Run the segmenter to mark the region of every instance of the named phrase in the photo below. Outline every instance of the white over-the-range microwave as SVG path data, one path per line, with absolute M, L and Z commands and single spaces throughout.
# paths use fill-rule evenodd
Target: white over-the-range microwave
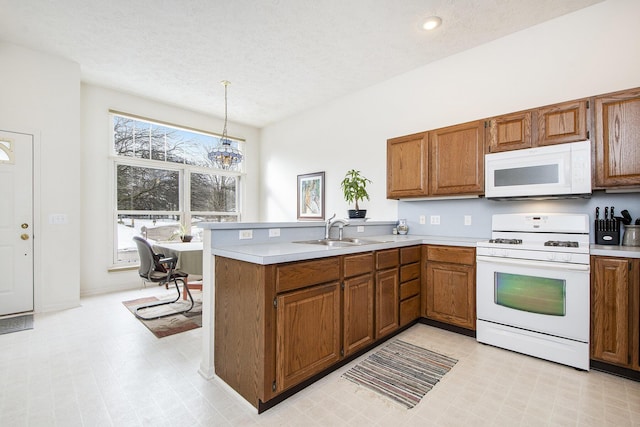
M 496 153 L 485 154 L 485 197 L 497 199 L 506 198 L 541 198 L 564 197 L 588 197 L 591 193 L 591 148 L 589 140 L 576 142 Z

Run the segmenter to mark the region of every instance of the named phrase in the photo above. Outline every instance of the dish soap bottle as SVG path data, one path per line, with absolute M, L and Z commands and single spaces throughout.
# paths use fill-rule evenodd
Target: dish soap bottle
M 399 219 L 397 227 L 398 233 L 398 234 L 402 235 L 406 235 L 408 232 L 409 228 L 407 224 L 406 219 Z

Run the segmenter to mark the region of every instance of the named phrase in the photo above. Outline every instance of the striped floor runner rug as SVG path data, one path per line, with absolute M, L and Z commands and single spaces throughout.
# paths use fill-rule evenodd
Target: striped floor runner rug
M 455 364 L 457 360 L 417 346 L 399 340 L 395 340 L 356 365 L 341 376 L 357 384 L 361 385 L 398 402 L 409 408 L 414 407 L 439 381 Z

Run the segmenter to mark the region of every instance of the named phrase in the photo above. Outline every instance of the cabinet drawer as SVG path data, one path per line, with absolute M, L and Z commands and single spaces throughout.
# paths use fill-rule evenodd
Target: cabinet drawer
M 408 298 L 419 294 L 420 290 L 420 279 L 415 279 L 400 285 L 400 300 L 404 300 Z
M 399 263 L 399 249 L 389 249 L 389 250 L 376 251 L 376 269 L 379 270 L 385 269 L 397 266 Z
M 428 246 L 427 251 L 427 259 L 430 261 L 436 261 L 449 263 L 473 265 L 475 261 L 475 248 L 444 246 Z
M 416 263 L 411 264 L 407 265 L 402 265 L 400 268 L 400 281 L 401 283 L 409 281 L 420 277 L 420 263 Z
M 400 326 L 403 326 L 418 318 L 420 315 L 420 297 L 417 295 L 400 303 Z
M 356 276 L 361 274 L 368 273 L 373 271 L 373 255 L 372 251 L 367 253 L 345 256 L 343 260 L 344 278 Z
M 408 264 L 420 261 L 421 255 L 421 250 L 420 246 L 414 246 L 410 247 L 400 248 L 400 264 Z
M 290 264 L 278 265 L 276 269 L 276 292 L 279 293 L 340 279 L 340 267 L 338 258 L 332 257 L 318 260 L 304 261 Z

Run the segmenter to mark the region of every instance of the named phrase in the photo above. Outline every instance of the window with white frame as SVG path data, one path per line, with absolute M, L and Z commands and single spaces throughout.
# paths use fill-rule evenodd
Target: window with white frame
M 224 170 L 216 168 L 207 156 L 220 142 L 220 137 L 213 134 L 161 123 L 111 111 L 113 162 L 115 180 L 114 243 L 114 266 L 138 262 L 138 253 L 132 237 L 140 234 L 152 243 L 156 241 L 179 241 L 181 235 L 188 234 L 195 240 L 201 240 L 202 229 L 197 225 L 201 222 L 222 222 L 239 221 L 241 214 L 239 203 L 242 180 L 242 162 Z M 228 138 L 234 148 L 242 149 L 242 140 Z

